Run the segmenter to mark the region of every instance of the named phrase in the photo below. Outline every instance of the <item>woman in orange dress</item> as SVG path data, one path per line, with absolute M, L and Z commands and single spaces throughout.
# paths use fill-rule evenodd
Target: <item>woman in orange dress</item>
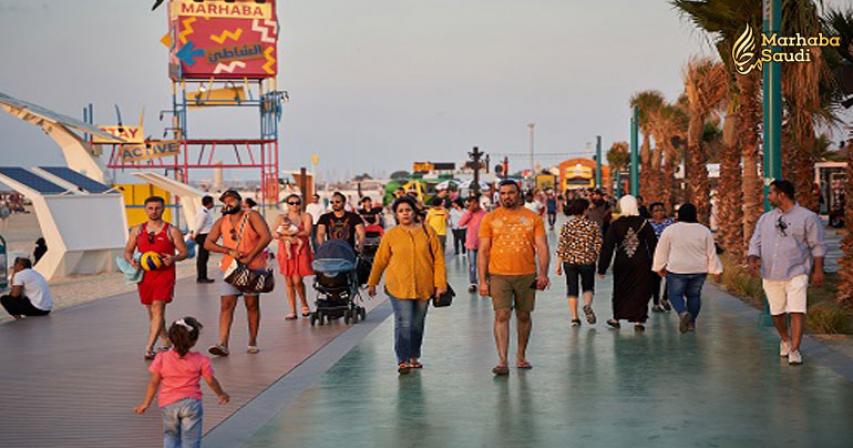
M 311 266 L 313 259 L 311 245 L 309 241 L 312 230 L 312 219 L 311 215 L 303 211 L 300 195 L 292 194 L 285 199 L 287 209 L 285 213 L 279 216 L 275 225 L 275 236 L 279 243 L 279 248 L 277 256 L 280 270 L 286 281 L 286 292 L 291 311 L 284 319 L 293 320 L 297 318 L 296 307 L 296 296 L 298 295 L 301 305 L 301 313 L 304 318 L 310 315 L 310 309 L 307 302 L 303 277 L 315 274 Z M 291 225 L 295 225 L 295 229 L 291 230 Z

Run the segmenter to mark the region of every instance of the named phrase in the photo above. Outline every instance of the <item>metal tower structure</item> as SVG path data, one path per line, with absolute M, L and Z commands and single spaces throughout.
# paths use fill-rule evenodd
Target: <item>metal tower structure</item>
M 106 167 L 113 170 L 167 170 L 173 172 L 176 180 L 189 184 L 191 169 L 254 169 L 259 171 L 260 189 L 259 202 L 266 206 L 275 205 L 278 200 L 279 182 L 279 124 L 288 93 L 277 90 L 277 64 L 276 55 L 279 29 L 274 1 L 169 0 L 169 32 L 160 40 L 170 50 L 169 73 L 171 80 L 171 109 L 162 111 L 159 116 L 170 115 L 171 122 L 163 134 L 164 140 L 147 139 L 125 144 L 112 144 Z M 217 109 L 223 123 L 235 115 L 235 108 L 256 109 L 259 120 L 258 134 L 223 138 L 211 138 L 190 132 L 190 115 L 201 109 Z

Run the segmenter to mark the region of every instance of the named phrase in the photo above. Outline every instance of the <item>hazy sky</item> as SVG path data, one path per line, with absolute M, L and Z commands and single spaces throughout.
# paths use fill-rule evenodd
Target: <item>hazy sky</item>
M 311 152 L 320 153 L 320 176 L 336 176 L 365 171 L 377 174 L 409 168 L 414 160 L 460 161 L 475 144 L 490 154 L 527 152 L 527 123 L 536 122 L 536 152 L 578 155 L 600 134 L 606 150 L 613 141 L 628 139 L 629 116 L 628 99 L 637 90 L 659 89 L 671 100 L 681 89 L 681 72 L 690 55 L 713 54 L 701 35 L 663 0 L 369 0 L 278 1 L 282 32 L 279 44 L 279 87 L 291 93 L 282 122 L 282 167 L 292 170 L 309 163 Z M 114 123 L 113 103 L 120 105 L 125 122 L 133 122 L 144 106 L 147 135 L 163 135 L 157 112 L 170 104 L 166 49 L 158 41 L 167 29 L 165 6 L 152 13 L 150 0 L 0 0 L 0 91 L 79 118 L 84 103 L 94 102 L 96 122 Z M 0 113 L 0 165 L 61 164 L 60 150 L 36 128 Z M 225 136 L 223 128 L 239 138 L 257 135 L 257 115 L 220 110 L 189 119 L 190 137 Z M 528 166 L 525 156 L 510 159 L 512 170 Z M 538 158 L 544 166 L 566 158 L 561 155 Z

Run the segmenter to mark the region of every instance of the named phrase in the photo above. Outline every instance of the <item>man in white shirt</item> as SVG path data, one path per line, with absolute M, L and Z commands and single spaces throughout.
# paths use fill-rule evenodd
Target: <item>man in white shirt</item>
M 190 233 L 190 237 L 197 243 L 197 257 L 196 261 L 197 277 L 197 283 L 211 283 L 215 281 L 207 276 L 207 266 L 209 258 L 209 251 L 204 247 L 204 243 L 211 229 L 214 222 L 212 214 L 212 210 L 214 206 L 214 200 L 212 196 L 207 195 L 202 198 L 202 207 L 197 215 L 194 224 Z
M 32 263 L 28 258 L 19 257 L 15 259 L 13 268 L 12 287 L 10 294 L 0 297 L 0 303 L 6 311 L 16 319 L 20 319 L 24 316 L 43 316 L 49 314 L 52 308 L 53 302 L 49 287 L 43 276 L 32 269 Z
M 325 212 L 325 210 L 322 204 L 320 204 L 320 197 L 317 193 L 312 196 L 311 202 L 306 206 L 306 212 L 311 215 L 312 219 L 312 229 L 311 240 L 312 244 L 316 249 L 316 240 L 317 224 L 320 218 Z

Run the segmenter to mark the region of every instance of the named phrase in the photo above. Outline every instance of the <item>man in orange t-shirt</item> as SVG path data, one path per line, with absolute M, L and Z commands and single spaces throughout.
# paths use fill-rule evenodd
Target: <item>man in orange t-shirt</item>
M 517 368 L 528 369 L 532 367 L 524 356 L 532 327 L 531 313 L 534 309 L 535 291 L 545 289 L 550 283 L 548 278 L 549 250 L 542 218 L 536 213 L 524 208 L 518 183 L 506 179 L 499 184 L 499 196 L 501 207 L 487 214 L 482 221 L 479 233 L 480 248 L 478 263 L 480 295 L 492 297 L 495 311 L 494 331 L 499 363 L 492 371 L 497 375 L 509 374 L 508 364 L 509 324 L 513 308 L 516 314 L 518 337 Z

